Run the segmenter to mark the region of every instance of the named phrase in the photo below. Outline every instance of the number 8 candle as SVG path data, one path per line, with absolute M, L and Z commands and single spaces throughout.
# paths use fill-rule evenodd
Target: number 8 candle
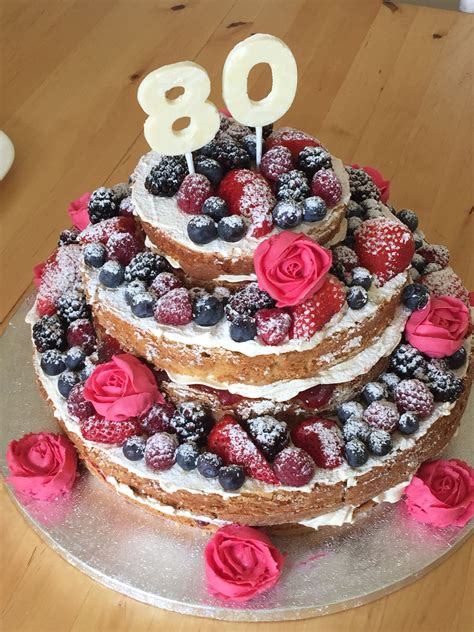
M 226 60 L 223 71 L 223 97 L 229 111 L 236 120 L 245 125 L 255 127 L 257 136 L 256 151 L 256 157 L 257 167 L 260 163 L 262 146 L 262 127 L 274 122 L 286 113 L 293 101 L 296 93 L 297 83 L 297 64 L 292 52 L 284 42 L 275 36 L 264 34 L 256 34 L 237 44 L 231 51 Z M 272 88 L 269 94 L 259 101 L 252 100 L 248 95 L 248 77 L 252 68 L 259 63 L 266 63 L 270 66 L 272 73 Z

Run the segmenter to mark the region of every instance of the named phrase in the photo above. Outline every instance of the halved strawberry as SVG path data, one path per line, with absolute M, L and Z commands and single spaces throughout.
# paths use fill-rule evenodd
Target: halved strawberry
M 344 304 L 346 297 L 344 286 L 338 279 L 331 275 L 329 275 L 321 288 L 310 298 L 301 304 L 290 308 L 293 318 L 293 338 L 309 339 L 318 331 L 341 309 Z
M 275 131 L 269 136 L 265 142 L 265 150 L 267 151 L 276 146 L 283 146 L 289 149 L 291 152 L 293 159 L 296 160 L 300 152 L 307 146 L 321 146 L 321 142 L 309 134 L 293 128 L 285 127 Z
M 363 222 L 355 234 L 355 250 L 359 258 L 360 264 L 376 275 L 381 285 L 405 270 L 410 265 L 415 249 L 414 239 L 410 230 L 400 222 L 383 217 L 379 217 Z
M 343 458 L 344 442 L 342 434 L 336 422 L 332 420 L 314 417 L 306 420 L 298 424 L 292 431 L 291 436 L 293 442 L 296 446 L 305 450 L 313 459 L 318 467 L 326 469 L 333 469 L 339 466 L 343 463 Z
M 299 393 L 293 400 L 302 402 L 307 408 L 318 409 L 326 405 L 330 401 L 336 386 L 335 384 L 320 384 L 322 385 L 317 385 Z
M 218 195 L 226 201 L 231 214 L 241 215 L 251 220 L 250 233 L 253 237 L 260 238 L 272 230 L 273 223 L 271 211 L 277 202 L 269 185 L 263 176 L 248 169 L 236 169 L 228 172 L 219 185 Z
M 209 449 L 220 456 L 226 464 L 230 464 L 239 465 L 244 468 L 247 475 L 255 479 L 263 481 L 267 483 L 278 485 L 279 482 L 263 455 L 253 443 L 247 433 L 240 425 L 235 418 L 230 415 L 226 415 L 214 426 L 208 437 L 207 444 Z
M 83 244 L 100 242 L 105 245 L 113 233 L 129 233 L 133 235 L 137 233 L 137 226 L 133 217 L 129 216 L 121 216 L 108 219 L 95 224 L 91 224 L 83 231 L 79 234 L 79 241 Z
M 36 305 L 36 309 L 39 316 L 52 315 L 56 312 L 56 302 L 63 294 L 79 286 L 81 281 L 80 276 L 79 269 L 81 258 L 81 249 L 79 245 L 73 244 L 61 246 L 54 251 L 47 260 L 42 273 L 37 295 Z
M 84 438 L 91 441 L 102 443 L 122 445 L 126 439 L 133 435 L 140 434 L 141 430 L 138 420 L 134 419 L 119 421 L 106 420 L 98 415 L 95 415 L 86 419 L 80 426 L 81 432 Z

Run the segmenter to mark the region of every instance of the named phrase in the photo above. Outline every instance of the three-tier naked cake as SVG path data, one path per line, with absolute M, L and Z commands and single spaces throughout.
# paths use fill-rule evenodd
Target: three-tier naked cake
M 447 248 L 427 242 L 413 210 L 394 211 L 380 185 L 365 170 L 347 166 L 311 134 L 289 128 L 264 128 L 263 156 L 258 170 L 255 164 L 256 132 L 223 114 L 217 137 L 193 154 L 195 173 L 189 173 L 185 157 L 149 153 L 141 158 L 128 184 L 96 189 L 87 200 L 86 222 L 61 234 L 59 244 L 42 270 L 36 302 L 30 314 L 36 377 L 62 428 L 72 440 L 87 468 L 125 497 L 158 514 L 196 526 L 213 528 L 228 523 L 265 526 L 301 523 L 309 527 L 339 525 L 378 502 L 396 500 L 420 463 L 439 454 L 457 430 L 469 391 L 469 295 L 450 266 Z

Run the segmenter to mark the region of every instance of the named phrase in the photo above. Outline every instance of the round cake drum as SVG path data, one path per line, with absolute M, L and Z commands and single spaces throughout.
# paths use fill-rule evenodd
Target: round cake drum
M 471 528 L 434 529 L 411 520 L 402 502 L 392 505 L 382 504 L 353 525 L 338 529 L 337 536 L 323 530 L 296 535 L 273 534 L 276 544 L 287 556 L 282 580 L 275 589 L 245 605 L 230 606 L 208 596 L 204 580 L 203 550 L 209 534 L 160 519 L 130 504 L 84 471 L 71 496 L 54 503 L 29 502 L 26 506 L 18 502 L 20 510 L 50 546 L 72 564 L 102 584 L 140 601 L 177 612 L 212 618 L 247 621 L 272 621 L 303 618 L 334 612 L 366 603 L 415 580 L 441 561 L 468 537 Z M 36 387 L 31 361 L 30 330 L 23 320 L 29 306 L 27 301 L 15 316 L 0 342 L 2 359 L 1 378 L 4 389 L 1 408 L 4 412 L 2 426 L 2 470 L 7 473 L 4 457 L 8 441 L 29 431 L 55 430 L 54 420 Z M 470 409 L 447 451 L 447 456 L 473 461 L 472 427 L 469 423 Z

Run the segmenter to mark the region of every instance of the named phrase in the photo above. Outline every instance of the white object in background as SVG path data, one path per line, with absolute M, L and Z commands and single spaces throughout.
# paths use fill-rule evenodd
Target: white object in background
M 474 13 L 474 0 L 460 0 L 459 9 L 464 12 L 470 13 Z
M 297 87 L 297 66 L 296 61 L 289 47 L 280 39 L 274 36 L 266 34 L 256 34 L 238 43 L 230 52 L 224 65 L 223 74 L 223 97 L 227 107 L 234 119 L 243 124 L 257 128 L 257 166 L 261 155 L 261 127 L 274 122 L 286 113 L 294 99 Z M 272 87 L 270 93 L 259 101 L 252 100 L 248 94 L 248 77 L 253 67 L 263 62 L 270 66 L 272 74 Z
M 10 139 L 4 132 L 0 130 L 0 180 L 4 180 L 3 179 L 10 169 L 15 157 L 15 151 L 13 143 Z
M 144 124 L 144 135 L 151 148 L 162 155 L 176 155 L 185 154 L 190 172 L 194 171 L 191 153 L 212 140 L 219 129 L 220 119 L 217 108 L 208 99 L 211 87 L 209 77 L 205 69 L 196 63 L 187 61 L 164 66 L 148 74 L 142 81 L 138 89 L 137 98 L 142 109 L 149 115 Z M 184 130 L 173 130 L 173 125 L 179 118 L 190 118 L 189 124 Z M 182 87 L 184 92 L 175 99 L 168 98 L 166 93 L 172 89 Z

